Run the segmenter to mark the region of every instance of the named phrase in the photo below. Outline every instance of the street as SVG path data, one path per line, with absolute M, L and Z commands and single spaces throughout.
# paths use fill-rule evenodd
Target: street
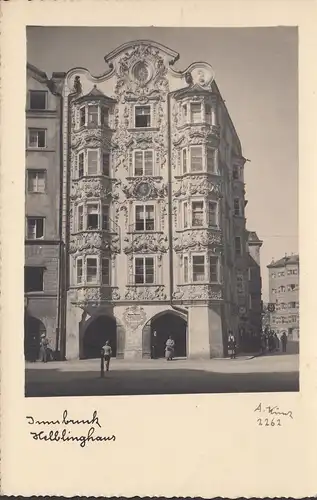
M 299 391 L 299 355 L 276 353 L 275 354 L 256 357 L 242 356 L 234 360 L 228 359 L 194 360 L 178 359 L 168 362 L 164 359 L 131 361 L 111 359 L 110 371 L 105 373 L 104 378 L 100 378 L 100 359 L 42 363 L 27 363 L 26 370 L 25 395 L 29 397 L 123 395 L 180 394 L 215 393 L 260 392 L 274 392 Z

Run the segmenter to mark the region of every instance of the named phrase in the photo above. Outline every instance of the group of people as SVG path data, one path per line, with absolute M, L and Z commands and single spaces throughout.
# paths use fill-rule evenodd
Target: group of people
M 278 336 L 274 331 L 266 329 L 262 334 L 261 337 L 261 351 L 263 354 L 268 351 L 268 352 L 272 352 L 277 351 L 280 349 L 280 342 L 282 347 L 282 352 L 286 352 L 287 346 L 287 336 L 285 332 L 283 332 L 280 338 L 280 340 Z

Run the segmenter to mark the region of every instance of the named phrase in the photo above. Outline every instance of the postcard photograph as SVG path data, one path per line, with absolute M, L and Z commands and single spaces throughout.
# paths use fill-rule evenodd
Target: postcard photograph
M 143 27 L 28 27 L 27 34 L 26 98 L 24 324 L 25 396 L 30 397 L 237 393 L 299 391 L 299 285 L 300 269 L 298 239 L 298 33 L 296 27 L 221 28 Z

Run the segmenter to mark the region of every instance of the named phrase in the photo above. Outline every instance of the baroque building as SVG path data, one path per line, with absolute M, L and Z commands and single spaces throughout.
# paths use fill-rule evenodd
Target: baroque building
M 180 55 L 161 44 L 146 40 L 139 40 L 119 47 L 104 57 L 109 69 L 102 76 L 94 77 L 84 68 L 72 68 L 65 77 L 63 97 L 63 129 L 62 236 L 68 257 L 65 264 L 66 324 L 63 349 L 67 359 L 99 356 L 101 347 L 108 338 L 117 357 L 132 358 L 150 357 L 154 343 L 158 357 L 164 354 L 164 342 L 171 334 L 176 342 L 176 355 L 191 357 L 221 357 L 227 348 L 227 329 L 238 330 L 241 324 L 247 326 L 249 314 L 248 247 L 245 214 L 244 159 L 239 139 L 215 81 L 212 67 L 207 63 L 193 63 L 183 71 L 173 68 Z
M 284 257 L 276 261 L 273 260 L 268 266 L 269 278 L 269 300 L 270 304 L 274 304 L 274 311 L 270 313 L 270 326 L 279 336 L 285 332 L 290 340 L 299 341 L 299 256 L 292 254 Z
M 43 332 L 49 340 L 52 351 L 58 351 L 60 326 L 62 321 L 61 314 L 60 289 L 60 264 L 62 255 L 60 209 L 60 203 L 61 157 L 60 152 L 62 140 L 61 133 L 61 98 L 60 93 L 65 74 L 53 73 L 52 79 L 48 79 L 47 75 L 28 63 L 27 68 L 26 123 L 26 158 L 25 167 L 26 181 L 25 210 L 25 268 L 24 272 L 25 294 L 25 357 L 30 360 L 38 357 L 40 336 Z

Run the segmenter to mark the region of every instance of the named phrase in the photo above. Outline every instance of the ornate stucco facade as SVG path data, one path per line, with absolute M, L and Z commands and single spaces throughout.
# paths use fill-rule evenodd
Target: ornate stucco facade
M 159 345 L 168 334 L 173 334 L 179 347 L 179 354 L 194 357 L 222 356 L 226 347 L 227 330 L 247 323 L 249 310 L 247 233 L 245 226 L 244 158 L 239 140 L 215 81 L 212 67 L 206 63 L 194 63 L 183 71 L 174 69 L 174 64 L 179 57 L 177 53 L 155 42 L 137 41 L 120 46 L 104 58 L 110 69 L 100 77 L 94 77 L 84 68 L 74 68 L 66 74 L 63 99 L 63 178 L 62 237 L 65 242 L 67 284 L 66 330 L 64 344 L 66 359 L 96 355 L 105 339 L 110 337 L 117 357 L 150 357 L 153 343 L 153 330 L 157 331 Z

